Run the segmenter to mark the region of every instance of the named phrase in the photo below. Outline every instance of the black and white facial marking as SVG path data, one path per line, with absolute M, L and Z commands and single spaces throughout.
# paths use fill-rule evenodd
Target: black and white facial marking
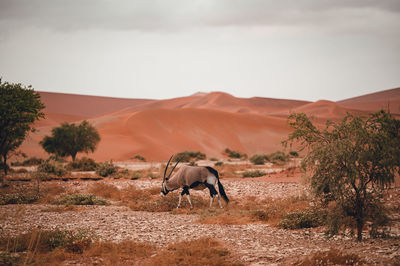
M 169 191 L 166 187 L 166 182 L 168 180 L 163 181 L 161 190 L 161 194 L 160 194 L 162 197 L 165 196 L 169 193 Z

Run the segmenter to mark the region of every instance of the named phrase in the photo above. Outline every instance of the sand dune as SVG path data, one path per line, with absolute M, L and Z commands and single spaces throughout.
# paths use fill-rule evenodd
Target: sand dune
M 400 87 L 392 89 L 374 93 L 352 98 L 336 102 L 340 105 L 344 107 L 366 111 L 377 111 L 381 109 L 388 110 L 388 107 L 391 113 L 400 116 Z
M 199 93 L 189 96 L 163 100 L 124 99 L 90 96 L 61 94 L 55 93 L 41 93 L 42 99 L 46 106 L 47 118 L 36 123 L 37 132 L 31 133 L 20 149 L 29 156 L 38 156 L 44 158 L 48 156 L 38 144 L 43 137 L 49 134 L 52 128 L 64 122 L 79 122 L 86 119 L 98 129 L 102 139 L 96 151 L 89 156 L 97 160 L 128 160 L 138 153 L 150 160 L 166 160 L 171 154 L 186 150 L 198 150 L 205 153 L 210 157 L 222 157 L 222 152 L 226 147 L 244 152 L 250 155 L 257 153 L 268 153 L 283 149 L 279 143 L 288 136 L 289 130 L 286 123 L 286 118 L 290 112 L 302 112 L 315 117 L 317 122 L 323 122 L 327 119 L 336 120 L 341 118 L 348 112 L 359 114 L 364 114 L 377 109 L 385 102 L 390 101 L 390 107 L 393 112 L 398 108 L 400 100 L 400 88 L 363 96 L 336 102 L 323 100 L 315 102 L 311 102 L 254 97 L 254 98 L 238 98 L 223 92 Z
M 46 104 L 45 113 L 50 114 L 54 114 L 75 115 L 83 117 L 93 117 L 117 111 L 126 107 L 131 107 L 153 101 L 152 100 L 142 99 L 128 99 L 105 97 L 70 94 L 43 92 L 39 92 L 41 96 L 41 100 Z

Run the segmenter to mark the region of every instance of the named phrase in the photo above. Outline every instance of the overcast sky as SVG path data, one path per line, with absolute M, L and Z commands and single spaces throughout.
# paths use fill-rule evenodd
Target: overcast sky
M 311 100 L 326 99 L 335 101 L 400 86 L 400 0 L 394 0 L 229 0 L 128 0 L 124 1 L 108 0 L 0 0 L 0 76 L 5 81 L 31 84 L 36 90 L 117 97 L 162 99 L 188 95 L 201 91 L 224 91 L 238 97 L 249 97 L 256 96 L 278 98 Z

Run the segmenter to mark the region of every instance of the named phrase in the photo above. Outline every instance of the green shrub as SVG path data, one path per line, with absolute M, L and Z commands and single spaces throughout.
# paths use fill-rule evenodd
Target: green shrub
M 38 172 L 42 172 L 46 173 L 53 174 L 60 177 L 66 175 L 68 172 L 64 166 L 60 163 L 57 162 L 53 160 L 46 160 L 39 165 L 37 169 Z
M 289 158 L 289 156 L 283 152 L 279 151 L 276 152 L 269 155 L 270 160 L 275 163 L 282 163 L 286 162 Z
M 266 173 L 264 171 L 256 170 L 249 170 L 251 171 L 247 171 L 243 172 L 242 176 L 245 178 L 250 177 L 257 177 L 264 176 Z
M 228 157 L 232 158 L 241 159 L 247 159 L 247 154 L 239 152 L 240 151 L 229 150 L 231 149 L 227 148 L 223 151 L 228 155 Z
M 106 177 L 113 174 L 117 172 L 118 168 L 118 167 L 113 164 L 111 160 L 111 162 L 107 162 L 107 161 L 103 163 L 99 163 L 97 169 L 96 167 L 96 172 L 99 176 Z
M 214 165 L 217 166 L 222 166 L 223 164 L 223 162 L 221 161 L 216 162 Z
M 175 162 L 179 160 L 182 162 L 190 162 L 192 159 L 197 161 L 198 160 L 202 160 L 206 159 L 206 155 L 205 154 L 200 152 L 201 151 L 186 151 L 178 153 L 174 156 L 173 161 Z
M 62 196 L 53 202 L 53 204 L 60 205 L 110 205 L 110 203 L 106 200 L 102 198 L 92 194 L 72 194 L 70 195 L 66 195 Z
M 15 204 L 31 204 L 37 201 L 40 197 L 39 193 L 31 191 L 19 191 L 21 192 L 11 193 L 1 193 L 0 196 L 0 205 Z
M 308 228 L 317 227 L 325 224 L 326 218 L 327 213 L 316 209 L 308 209 L 304 210 L 298 211 L 286 214 L 283 218 L 279 223 L 278 226 L 285 229 L 293 229 Z
M 44 162 L 44 160 L 40 158 L 34 157 L 32 157 L 27 159 L 22 162 L 17 161 L 10 164 L 13 166 L 27 166 L 38 165 Z
M 214 157 L 209 158 L 210 161 L 218 161 L 218 159 Z
M 67 169 L 71 170 L 88 171 L 94 171 L 97 169 L 98 165 L 93 159 L 85 157 L 80 158 L 82 159 L 76 159 L 75 161 L 71 162 L 67 165 Z
M 266 162 L 270 160 L 269 159 L 268 155 L 264 154 L 257 154 L 253 155 L 250 159 L 250 163 L 251 162 L 256 165 L 262 165 Z
M 299 155 L 297 151 L 291 151 L 290 150 L 289 155 L 293 157 L 298 157 Z
M 139 155 L 136 155 L 132 158 L 135 159 L 139 160 L 145 162 L 146 162 L 146 160 L 143 156 Z

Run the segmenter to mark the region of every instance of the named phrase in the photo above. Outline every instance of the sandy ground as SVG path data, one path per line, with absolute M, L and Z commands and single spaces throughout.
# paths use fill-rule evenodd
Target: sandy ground
M 104 240 L 119 241 L 126 239 L 147 242 L 159 246 L 165 246 L 171 243 L 208 236 L 219 240 L 226 246 L 247 265 L 286 265 L 302 256 L 318 251 L 323 251 L 336 248 L 357 254 L 366 260 L 367 264 L 388 265 L 396 259 L 400 258 L 400 248 L 399 241 L 394 239 L 367 239 L 360 243 L 348 237 L 340 236 L 327 240 L 324 235 L 323 228 L 292 230 L 285 230 L 262 224 L 230 225 L 214 225 L 198 224 L 198 215 L 180 215 L 165 213 L 135 212 L 126 207 L 118 206 L 92 206 L 82 207 L 81 211 L 51 212 L 42 211 L 50 207 L 46 205 L 8 205 L 0 207 L 0 225 L 2 234 L 21 232 L 37 227 L 48 229 L 57 227 L 66 229 L 87 228 L 93 231 Z M 272 178 L 265 177 L 254 179 L 227 179 L 221 180 L 229 196 L 235 198 L 253 195 L 260 198 L 267 197 L 282 198 L 305 193 L 304 187 L 297 182 L 278 182 Z M 116 180 L 111 182 L 120 188 L 134 183 L 139 188 L 160 187 L 160 180 L 140 179 L 135 181 L 127 180 Z M 93 181 L 64 183 L 78 191 L 84 191 Z M 207 191 L 193 191 L 192 194 L 207 195 Z M 400 228 L 398 224 L 394 231 L 400 236 Z

